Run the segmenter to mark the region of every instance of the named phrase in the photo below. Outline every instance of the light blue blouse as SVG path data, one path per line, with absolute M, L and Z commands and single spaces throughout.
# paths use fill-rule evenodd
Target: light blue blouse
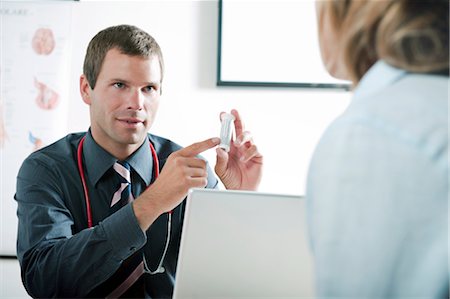
M 449 208 L 448 201 L 448 112 L 449 76 L 412 74 L 392 67 L 380 60 L 365 75 L 355 90 L 353 99 L 347 110 L 326 130 L 314 153 L 308 176 L 307 189 L 309 232 L 315 261 L 317 293 L 318 297 L 375 298 L 449 298 L 448 223 Z

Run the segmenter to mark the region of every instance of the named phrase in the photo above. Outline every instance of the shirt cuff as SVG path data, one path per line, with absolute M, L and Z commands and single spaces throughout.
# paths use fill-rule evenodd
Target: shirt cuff
M 140 227 L 136 218 L 131 204 L 128 204 L 118 211 L 111 217 L 106 218 L 101 224 L 112 247 L 118 259 L 123 260 L 127 258 L 143 246 L 144 246 L 147 240 L 146 235 Z

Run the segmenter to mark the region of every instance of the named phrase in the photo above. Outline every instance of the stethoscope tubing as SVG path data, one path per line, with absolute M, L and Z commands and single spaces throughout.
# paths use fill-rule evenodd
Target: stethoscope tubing
M 86 182 L 85 173 L 84 175 L 83 159 L 82 155 L 84 143 L 86 136 L 83 136 L 78 145 L 77 152 L 77 164 L 83 188 L 85 201 L 87 218 L 88 228 L 94 227 L 93 226 L 92 211 L 90 198 Z M 159 160 L 155 149 L 151 142 L 149 142 L 151 152 L 154 165 L 154 175 L 156 181 L 159 175 Z
M 77 165 L 81 180 L 82 183 L 85 201 L 87 218 L 88 228 L 93 228 L 93 221 L 91 205 L 88 188 L 86 182 L 86 178 L 84 173 L 83 160 L 83 149 L 84 143 L 86 136 L 83 136 L 78 145 L 77 152 Z M 144 272 L 152 275 L 165 272 L 165 270 L 162 264 L 164 260 L 167 253 L 168 247 L 170 241 L 171 227 L 171 221 L 172 211 L 168 211 L 168 229 L 167 234 L 166 241 L 163 253 L 157 268 L 155 271 L 151 271 L 148 267 L 146 262 L 145 255 L 143 255 L 144 268 Z M 154 177 L 156 181 L 159 175 L 159 160 L 155 149 L 151 142 L 149 142 L 151 152 L 154 165 Z M 150 185 L 146 187 L 147 189 Z

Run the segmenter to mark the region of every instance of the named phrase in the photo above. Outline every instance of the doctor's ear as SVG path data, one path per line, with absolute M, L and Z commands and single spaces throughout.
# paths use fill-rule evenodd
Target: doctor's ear
M 90 92 L 91 90 L 89 83 L 85 75 L 81 75 L 80 78 L 80 85 L 79 83 L 80 93 L 82 98 L 85 103 L 89 105 L 91 104 Z

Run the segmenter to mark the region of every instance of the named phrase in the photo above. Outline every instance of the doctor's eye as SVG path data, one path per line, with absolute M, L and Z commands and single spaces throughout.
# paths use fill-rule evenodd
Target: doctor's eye
M 117 82 L 113 84 L 113 86 L 119 89 L 123 89 L 125 86 L 126 85 L 121 82 Z
M 156 91 L 157 89 L 156 87 L 152 85 L 149 85 L 145 87 L 144 86 L 143 91 L 145 91 L 146 93 L 150 93 Z

